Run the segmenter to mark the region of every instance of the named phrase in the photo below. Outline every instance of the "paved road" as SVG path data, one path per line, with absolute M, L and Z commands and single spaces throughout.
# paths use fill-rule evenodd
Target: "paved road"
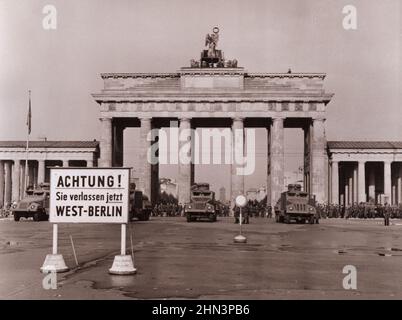
M 44 222 L 0 220 L 0 299 L 72 299 L 187 298 L 210 299 L 279 299 L 402 298 L 402 222 L 396 219 L 390 227 L 384 227 L 381 220 L 322 220 L 320 225 L 275 224 L 272 220 L 257 218 L 251 219 L 251 224 L 243 227 L 248 239 L 248 244 L 233 244 L 233 238 L 239 231 L 231 218 L 221 218 L 215 223 L 187 223 L 184 218 L 153 218 L 152 221 L 132 223 L 135 263 L 138 273 L 133 276 L 110 276 L 108 270 L 112 264 L 114 255 L 119 253 L 120 237 L 120 227 L 116 225 L 60 225 L 60 251 L 71 271 L 58 275 L 58 290 L 43 290 L 42 285 L 43 275 L 38 271 L 46 255 L 51 249 L 51 223 Z M 344 265 L 354 265 L 357 269 L 357 290 L 344 290 L 342 285 Z M 75 266 L 69 235 L 73 237 L 80 266 Z

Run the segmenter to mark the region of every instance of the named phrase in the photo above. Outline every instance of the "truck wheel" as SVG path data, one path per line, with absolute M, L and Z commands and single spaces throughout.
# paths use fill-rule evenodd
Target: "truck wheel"
M 214 215 L 212 214 L 208 216 L 210 217 L 209 218 L 210 222 L 214 222 L 215 220 Z
M 313 217 L 311 217 L 309 222 L 310 224 L 314 224 L 315 222 L 315 218 Z
M 291 219 L 290 218 L 289 214 L 288 216 L 287 214 L 284 218 L 284 222 L 287 224 L 289 224 Z
M 14 221 L 18 222 L 19 220 L 20 222 L 20 215 L 18 213 L 14 213 Z
M 191 215 L 187 215 L 187 222 L 192 222 L 192 220 Z
M 317 224 L 319 224 L 319 219 L 317 217 L 315 220 L 316 225 Z
M 33 218 L 34 222 L 35 220 L 36 222 L 42 220 L 40 219 L 41 217 L 40 213 L 36 212 L 35 214 L 34 212 Z

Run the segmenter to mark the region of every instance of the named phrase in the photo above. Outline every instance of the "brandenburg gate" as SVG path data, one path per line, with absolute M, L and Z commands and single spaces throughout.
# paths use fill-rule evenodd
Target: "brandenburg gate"
M 318 202 L 326 202 L 328 197 L 328 161 L 325 132 L 326 108 L 333 95 L 325 91 L 323 85 L 326 74 L 316 73 L 263 73 L 251 73 L 238 66 L 237 60 L 225 60 L 222 51 L 216 49 L 219 29 L 214 28 L 213 33 L 207 37 L 208 50 L 202 50 L 200 61 L 191 60 L 191 66 L 182 68 L 175 73 L 103 73 L 104 88 L 93 96 L 100 108 L 101 133 L 99 166 L 123 166 L 123 130 L 128 127 L 140 127 L 139 151 L 140 163 L 136 169 L 139 176 L 139 188 L 154 201 L 158 191 L 158 166 L 147 161 L 147 150 L 158 140 L 150 141 L 146 138 L 151 129 L 169 127 L 170 121 L 177 121 L 180 131 L 191 128 L 214 127 L 229 127 L 233 130 L 249 128 L 266 128 L 267 140 L 267 204 L 274 206 L 284 190 L 284 128 L 302 128 L 304 132 L 304 190 L 314 193 Z M 189 202 L 190 187 L 194 181 L 194 163 L 179 163 L 178 193 L 180 203 Z M 244 177 L 237 174 L 233 163 L 231 174 L 231 199 L 244 191 Z

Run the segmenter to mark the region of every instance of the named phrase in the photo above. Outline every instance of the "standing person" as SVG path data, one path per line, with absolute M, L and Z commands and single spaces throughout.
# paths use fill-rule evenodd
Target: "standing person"
M 267 207 L 267 216 L 266 214 L 267 218 L 271 219 L 272 217 L 272 206 L 270 205 L 268 206 Z
M 245 224 L 249 224 L 249 217 L 251 213 L 252 207 L 246 206 L 242 209 L 242 211 L 243 223 Z
M 386 202 L 385 207 L 383 210 L 384 214 L 384 224 L 385 226 L 389 226 L 390 218 L 390 207 Z
M 240 209 L 236 204 L 233 208 L 234 215 L 235 219 L 235 224 L 239 223 L 240 211 Z

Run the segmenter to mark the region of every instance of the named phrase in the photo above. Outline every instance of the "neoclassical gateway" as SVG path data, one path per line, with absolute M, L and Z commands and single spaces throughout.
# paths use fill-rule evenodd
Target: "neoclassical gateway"
M 283 190 L 284 176 L 284 127 L 302 128 L 304 132 L 304 187 L 315 194 L 318 201 L 323 202 L 328 197 L 327 178 L 328 159 L 326 150 L 325 127 L 326 108 L 333 95 L 325 91 L 323 86 L 325 74 L 307 73 L 250 73 L 238 65 L 236 60 L 225 60 L 221 51 L 216 49 L 219 29 L 215 28 L 213 35 L 207 35 L 208 50 L 202 51 L 200 61 L 192 60 L 191 67 L 185 67 L 174 73 L 106 73 L 101 75 L 105 85 L 102 91 L 92 95 L 100 107 L 102 130 L 100 144 L 100 166 L 123 166 L 123 130 L 128 127 L 140 127 L 140 152 L 141 162 L 138 166 L 140 188 L 155 200 L 158 180 L 158 166 L 150 164 L 147 160 L 147 150 L 155 141 L 149 141 L 145 138 L 151 129 L 167 127 L 171 121 L 178 121 L 180 131 L 190 128 L 211 127 L 230 127 L 234 130 L 255 127 L 265 128 L 268 136 L 268 150 L 267 187 L 269 203 L 275 204 Z M 194 178 L 194 165 L 179 163 L 178 195 L 181 203 L 189 202 L 190 187 Z M 231 186 L 231 199 L 244 191 L 244 176 L 236 175 L 236 165 L 232 165 Z
M 235 130 L 249 128 L 265 128 L 267 136 L 267 170 L 266 185 L 268 204 L 274 205 L 286 187 L 284 183 L 284 128 L 301 128 L 304 132 L 304 190 L 315 194 L 318 202 L 348 205 L 353 203 L 370 201 L 395 204 L 402 204 L 402 142 L 370 142 L 326 141 L 325 132 L 326 109 L 333 95 L 324 90 L 325 74 L 307 73 L 251 73 L 239 66 L 237 60 L 225 60 L 222 52 L 216 49 L 219 29 L 215 28 L 213 34 L 207 36 L 206 43 L 209 49 L 202 51 L 200 60 L 191 60 L 191 66 L 182 68 L 176 73 L 109 73 L 101 74 L 105 87 L 93 96 L 100 108 L 101 132 L 100 142 L 94 141 L 41 141 L 31 142 L 27 176 L 30 184 L 36 185 L 47 179 L 48 167 L 53 165 L 74 166 L 101 166 L 106 167 L 123 166 L 124 149 L 123 134 L 125 127 L 140 127 L 139 151 L 140 163 L 135 167 L 139 188 L 155 202 L 159 191 L 158 164 L 151 164 L 147 159 L 147 150 L 159 142 L 146 138 L 151 129 L 169 127 L 172 121 L 178 124 L 178 130 L 186 135 L 190 128 L 215 127 L 226 127 Z M 0 141 L 0 207 L 18 199 L 23 195 L 24 178 L 25 142 L 17 141 Z M 194 181 L 194 163 L 179 163 L 178 196 L 181 203 L 189 202 L 190 187 Z M 230 200 L 239 194 L 244 194 L 244 176 L 237 174 L 237 165 L 232 163 Z M 186 140 L 192 141 L 190 132 Z
M 139 172 L 140 187 L 154 199 L 153 191 L 158 180 L 158 168 L 147 161 L 147 151 L 152 142 L 146 139 L 148 133 L 152 128 L 168 127 L 171 120 L 179 121 L 179 130 L 201 127 L 230 127 L 234 129 L 242 129 L 248 127 L 262 127 L 267 129 L 268 141 L 268 166 L 267 183 L 271 201 L 275 203 L 283 190 L 284 168 L 284 127 L 301 127 L 305 133 L 305 188 L 312 191 L 316 196 L 318 201 L 324 201 L 327 197 L 326 193 L 327 159 L 325 133 L 325 110 L 332 96 L 323 90 L 324 74 L 290 74 L 249 73 L 239 68 L 181 68 L 179 72 L 166 74 L 127 74 L 115 73 L 101 74 L 105 84 L 102 92 L 92 95 L 100 105 L 102 128 L 100 144 L 100 166 L 123 166 L 123 129 L 129 127 L 140 127 L 141 161 Z M 187 202 L 194 174 L 194 165 L 179 163 L 179 202 Z M 233 167 L 231 179 L 231 197 L 244 192 L 244 177 L 237 175 Z

